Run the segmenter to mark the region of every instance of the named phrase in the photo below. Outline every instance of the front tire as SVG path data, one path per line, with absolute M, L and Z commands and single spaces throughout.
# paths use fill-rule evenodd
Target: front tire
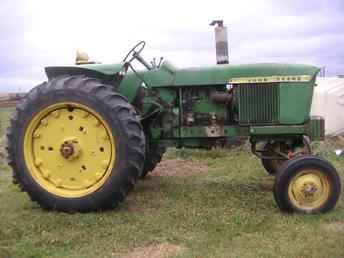
M 45 209 L 69 212 L 83 212 L 106 209 L 116 206 L 128 193 L 134 186 L 141 173 L 144 162 L 145 139 L 141 125 L 136 116 L 135 110 L 124 97 L 114 92 L 111 87 L 103 84 L 96 79 L 79 76 L 67 76 L 55 78 L 32 89 L 26 99 L 18 104 L 11 120 L 11 124 L 7 135 L 9 163 L 13 171 L 14 182 L 18 183 L 22 190 L 28 193 L 32 200 L 38 203 Z
M 326 160 L 317 156 L 309 155 L 301 156 L 285 162 L 277 174 L 276 177 L 273 191 L 276 202 L 281 210 L 290 213 L 294 212 L 303 213 L 322 213 L 333 209 L 337 202 L 341 191 L 341 185 L 339 176 L 335 168 Z

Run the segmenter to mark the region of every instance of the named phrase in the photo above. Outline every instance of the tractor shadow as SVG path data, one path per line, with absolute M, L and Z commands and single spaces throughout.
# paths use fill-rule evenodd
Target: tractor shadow
M 155 170 L 150 173 L 145 179 L 139 181 L 134 191 L 128 197 L 123 204 L 124 209 L 129 211 L 140 211 L 142 212 L 160 209 L 167 205 L 168 201 L 181 202 L 193 202 L 197 206 L 200 199 L 204 204 L 208 203 L 218 208 L 225 206 L 235 205 L 239 209 L 260 210 L 273 209 L 277 207 L 274 202 L 272 193 L 273 183 L 273 177 L 242 177 L 217 175 L 214 169 L 202 164 L 195 163 L 191 161 L 178 159 L 165 160 L 160 163 Z

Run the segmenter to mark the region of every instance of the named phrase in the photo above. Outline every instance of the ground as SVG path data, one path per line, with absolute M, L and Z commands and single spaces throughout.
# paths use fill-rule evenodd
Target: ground
M 102 257 L 148 257 L 152 258 L 171 257 L 332 257 L 344 257 L 344 200 L 340 200 L 334 211 L 325 214 L 309 216 L 303 215 L 289 215 L 281 213 L 274 201 L 271 191 L 265 185 L 266 174 L 258 159 L 251 154 L 246 145 L 229 150 L 218 149 L 210 151 L 192 150 L 169 150 L 163 161 L 147 179 L 139 182 L 136 188 L 117 209 L 105 212 L 82 214 L 69 214 L 43 211 L 37 204 L 31 202 L 25 193 L 20 192 L 11 182 L 11 173 L 2 158 L 0 168 L 0 258 L 51 257 L 81 258 Z M 341 143 L 337 140 L 315 145 L 317 152 L 331 161 L 344 179 L 344 157 L 337 157 L 333 152 L 335 145 Z M 0 109 L 2 135 L 7 124 L 9 109 Z

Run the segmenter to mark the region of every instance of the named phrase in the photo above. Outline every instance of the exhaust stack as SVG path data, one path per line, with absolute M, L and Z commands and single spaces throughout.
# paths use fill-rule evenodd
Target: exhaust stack
M 216 52 L 216 56 L 217 64 L 228 64 L 229 62 L 228 47 L 227 28 L 228 27 L 223 26 L 223 20 L 213 20 L 210 24 L 210 26 L 215 26 L 215 36 Z

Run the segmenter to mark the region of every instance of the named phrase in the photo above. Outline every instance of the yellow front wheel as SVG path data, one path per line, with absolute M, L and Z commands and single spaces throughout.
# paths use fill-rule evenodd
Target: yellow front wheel
M 327 161 L 319 157 L 311 155 L 305 155 L 286 161 L 277 174 L 275 179 L 274 192 L 274 196 L 277 203 L 281 210 L 288 212 L 315 213 L 324 212 L 333 209 L 338 200 L 341 190 L 340 178 L 334 167 Z
M 112 207 L 122 200 L 140 176 L 144 160 L 144 135 L 140 124 L 135 115 L 135 111 L 124 98 L 96 80 L 84 77 L 73 76 L 54 79 L 41 85 L 31 91 L 25 101 L 19 104 L 12 121 L 8 136 L 10 165 L 12 166 L 15 181 L 36 201 L 44 208 L 65 211 L 86 211 L 102 209 Z

